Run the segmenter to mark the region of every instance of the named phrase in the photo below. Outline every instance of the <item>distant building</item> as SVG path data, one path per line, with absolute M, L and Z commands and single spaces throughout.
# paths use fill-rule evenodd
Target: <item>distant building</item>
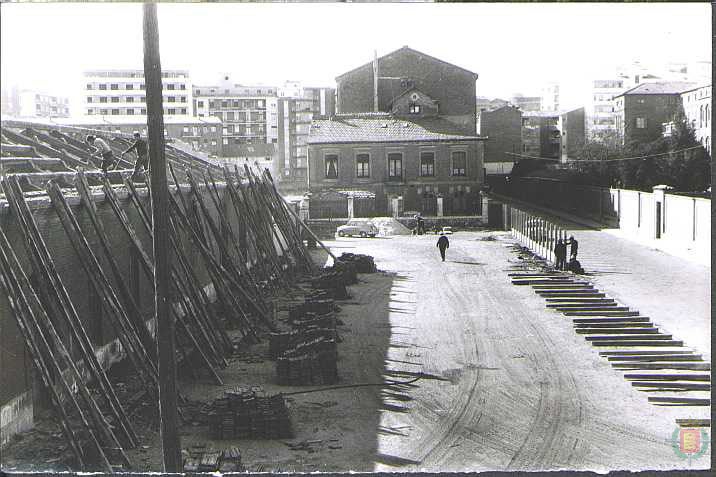
M 193 90 L 195 114 L 199 118 L 213 116 L 219 118 L 223 123 L 222 136 L 222 156 L 229 157 L 237 157 L 242 145 L 272 143 L 277 141 L 277 128 L 273 122 L 274 104 L 276 106 L 277 88 L 272 86 L 247 86 L 233 83 L 228 75 L 224 75 L 218 85 L 210 86 L 194 86 Z
M 682 109 L 681 98 L 681 93 L 695 88 L 697 84 L 685 82 L 659 82 L 641 84 L 626 91 L 615 97 L 616 129 L 621 142 L 625 144 L 633 142 L 650 142 L 660 137 L 663 133 L 663 124 L 674 120 Z
M 93 70 L 84 72 L 84 99 L 82 107 L 82 114 L 86 116 L 146 116 L 146 87 L 143 70 Z M 162 70 L 162 92 L 164 116 L 193 116 L 192 88 L 189 72 L 185 70 Z
M 59 96 L 46 94 L 35 90 L 20 90 L 16 88 L 8 90 L 3 89 L 2 94 L 2 114 L 5 115 L 18 118 L 31 118 L 35 117 L 52 118 L 64 118 L 70 115 L 68 98 Z
M 304 87 L 302 97 L 311 100 L 312 102 L 311 108 L 314 118 L 327 118 L 336 114 L 336 88 L 318 87 Z
M 602 79 L 592 81 L 592 87 L 591 100 L 588 104 L 587 122 L 588 136 L 593 139 L 598 139 L 616 131 L 616 118 L 613 99 L 624 91 L 624 79 Z
M 388 113 L 366 113 L 350 115 L 338 115 L 328 120 L 314 120 L 308 140 L 309 150 L 309 189 L 312 195 L 318 197 L 328 191 L 374 196 L 375 205 L 370 209 L 377 215 L 398 215 L 408 211 L 415 211 L 427 215 L 471 215 L 479 213 L 479 193 L 484 182 L 482 137 L 464 134 L 462 128 L 447 120 L 433 116 L 411 119 L 399 118 Z M 311 210 L 321 210 L 321 206 L 312 198 Z
M 524 112 L 522 118 L 522 146 L 524 155 L 528 156 L 558 160 L 564 162 L 573 157 L 584 144 L 585 138 L 584 116 L 585 112 L 584 107 L 564 112 L 555 111 L 549 112 Z
M 417 51 L 405 46 L 337 77 L 337 101 L 336 108 L 338 113 L 392 112 L 401 100 L 412 114 L 420 114 L 424 107 L 433 110 L 444 119 L 463 129 L 465 134 L 474 135 L 476 130 L 476 82 L 478 75 L 473 72 Z M 417 98 L 429 99 L 431 104 L 418 104 Z M 413 92 L 406 96 L 409 91 Z
M 558 83 L 554 82 L 551 82 L 542 87 L 541 92 L 541 102 L 540 107 L 542 111 L 555 111 L 560 110 L 560 87 Z
M 307 141 L 313 116 L 313 99 L 280 97 L 277 101 L 277 123 L 278 127 L 277 156 L 276 168 L 279 185 L 282 191 L 297 193 L 305 192 L 308 188 L 308 158 Z
M 486 174 L 509 174 L 514 163 L 520 158 L 516 156 L 522 152 L 522 111 L 517 107 L 510 105 L 506 105 L 494 110 L 484 110 L 478 113 L 478 135 L 487 139 L 484 143 L 484 166 Z
M 518 107 L 525 112 L 536 112 L 542 110 L 541 104 L 543 99 L 539 96 L 523 96 L 519 94 L 515 94 L 510 100 L 512 104 Z
M 476 97 L 476 112 L 479 116 L 480 111 L 487 110 L 489 111 L 498 109 L 509 104 L 509 101 L 498 98 L 491 99 L 486 97 Z
M 712 100 L 712 84 L 706 85 L 683 91 L 680 95 L 686 121 L 691 126 L 695 133 L 696 139 L 702 144 L 709 154 L 711 154 L 711 140 Z
M 192 151 L 199 151 L 211 155 L 220 155 L 222 151 L 221 140 L 221 120 L 212 117 L 200 118 L 188 116 L 168 116 L 164 118 L 165 136 L 167 142 L 180 141 L 188 145 Z M 146 138 L 147 134 L 147 121 L 146 116 L 127 117 L 128 116 L 101 118 L 86 116 L 54 121 L 58 124 L 105 131 L 118 134 L 131 134 L 136 131 Z

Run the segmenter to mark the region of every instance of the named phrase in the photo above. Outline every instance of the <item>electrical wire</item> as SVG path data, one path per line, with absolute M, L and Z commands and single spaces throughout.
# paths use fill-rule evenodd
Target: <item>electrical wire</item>
M 591 163 L 598 162 L 596 163 L 614 162 L 630 160 L 635 160 L 653 158 L 661 156 L 674 154 L 700 148 L 704 146 L 699 145 L 668 152 L 649 155 L 629 157 L 624 158 L 602 159 L 570 160 L 564 163 L 572 164 L 587 163 Z M 506 152 L 504 153 L 506 154 L 526 158 L 556 161 L 561 163 L 560 159 L 532 156 L 514 153 Z

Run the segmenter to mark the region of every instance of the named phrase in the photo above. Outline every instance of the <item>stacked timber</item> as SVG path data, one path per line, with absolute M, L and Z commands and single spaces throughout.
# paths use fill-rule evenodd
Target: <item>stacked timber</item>
M 292 433 L 288 411 L 285 400 L 281 394 L 270 396 L 259 396 L 255 388 L 238 387 L 225 392 L 223 397 L 215 400 L 211 405 L 209 413 L 209 423 L 215 439 L 260 438 L 267 439 L 291 437 Z
M 338 262 L 343 263 L 350 263 L 354 264 L 356 269 L 357 273 L 375 273 L 377 270 L 373 257 L 368 255 L 362 254 L 355 254 L 345 252 L 338 258 Z
M 219 472 L 223 473 L 232 472 L 244 472 L 245 468 L 242 462 L 240 449 L 236 447 L 229 448 L 222 451 L 200 447 L 195 447 L 188 451 L 184 451 L 183 467 L 184 472 L 191 473 Z
M 276 366 L 278 383 L 284 385 L 298 385 L 331 384 L 338 380 L 337 363 L 337 344 L 339 340 L 337 332 L 337 320 L 333 300 L 318 299 L 320 300 L 308 300 L 304 303 L 290 309 L 288 322 L 292 329 L 288 332 L 275 334 L 270 337 L 269 352 L 272 358 L 276 358 Z

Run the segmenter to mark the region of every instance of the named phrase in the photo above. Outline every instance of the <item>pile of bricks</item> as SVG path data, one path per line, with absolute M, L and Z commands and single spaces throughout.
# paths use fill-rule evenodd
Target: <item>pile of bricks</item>
M 243 472 L 246 470 L 241 461 L 241 452 L 237 447 L 229 448 L 223 451 L 211 449 L 206 449 L 202 447 L 194 447 L 189 451 L 183 451 L 184 456 L 183 466 L 184 472 L 190 473 L 219 472 L 223 473 L 234 472 Z
M 375 273 L 377 269 L 372 256 L 362 254 L 344 253 L 338 258 L 338 263 L 350 263 L 354 265 L 357 273 Z
M 209 423 L 215 439 L 256 438 L 279 438 L 290 437 L 292 433 L 288 411 L 283 396 L 279 394 L 267 397 L 259 396 L 255 388 L 238 387 L 225 392 L 224 397 L 215 400 L 212 404 L 209 414 Z
M 276 360 L 277 375 L 279 384 L 290 385 L 333 384 L 338 380 L 337 366 L 337 344 L 339 340 L 337 332 L 337 320 L 334 301 L 323 299 L 308 299 L 302 304 L 292 307 L 289 311 L 288 323 L 292 326 L 290 331 L 270 335 L 269 344 L 269 355 Z

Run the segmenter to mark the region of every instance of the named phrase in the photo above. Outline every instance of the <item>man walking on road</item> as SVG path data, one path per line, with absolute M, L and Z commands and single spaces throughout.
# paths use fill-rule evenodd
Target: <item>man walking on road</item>
M 438 238 L 437 246 L 439 249 L 443 263 L 445 261 L 445 257 L 446 249 L 449 248 L 449 242 L 448 237 L 441 233 L 441 235 L 439 239 Z
M 146 141 L 142 139 L 139 131 L 134 131 L 134 144 L 127 149 L 122 154 L 122 156 L 134 150 L 137 156 L 132 177 L 133 181 L 139 172 L 140 167 L 147 171 L 148 171 L 148 159 L 147 150 L 148 150 Z

